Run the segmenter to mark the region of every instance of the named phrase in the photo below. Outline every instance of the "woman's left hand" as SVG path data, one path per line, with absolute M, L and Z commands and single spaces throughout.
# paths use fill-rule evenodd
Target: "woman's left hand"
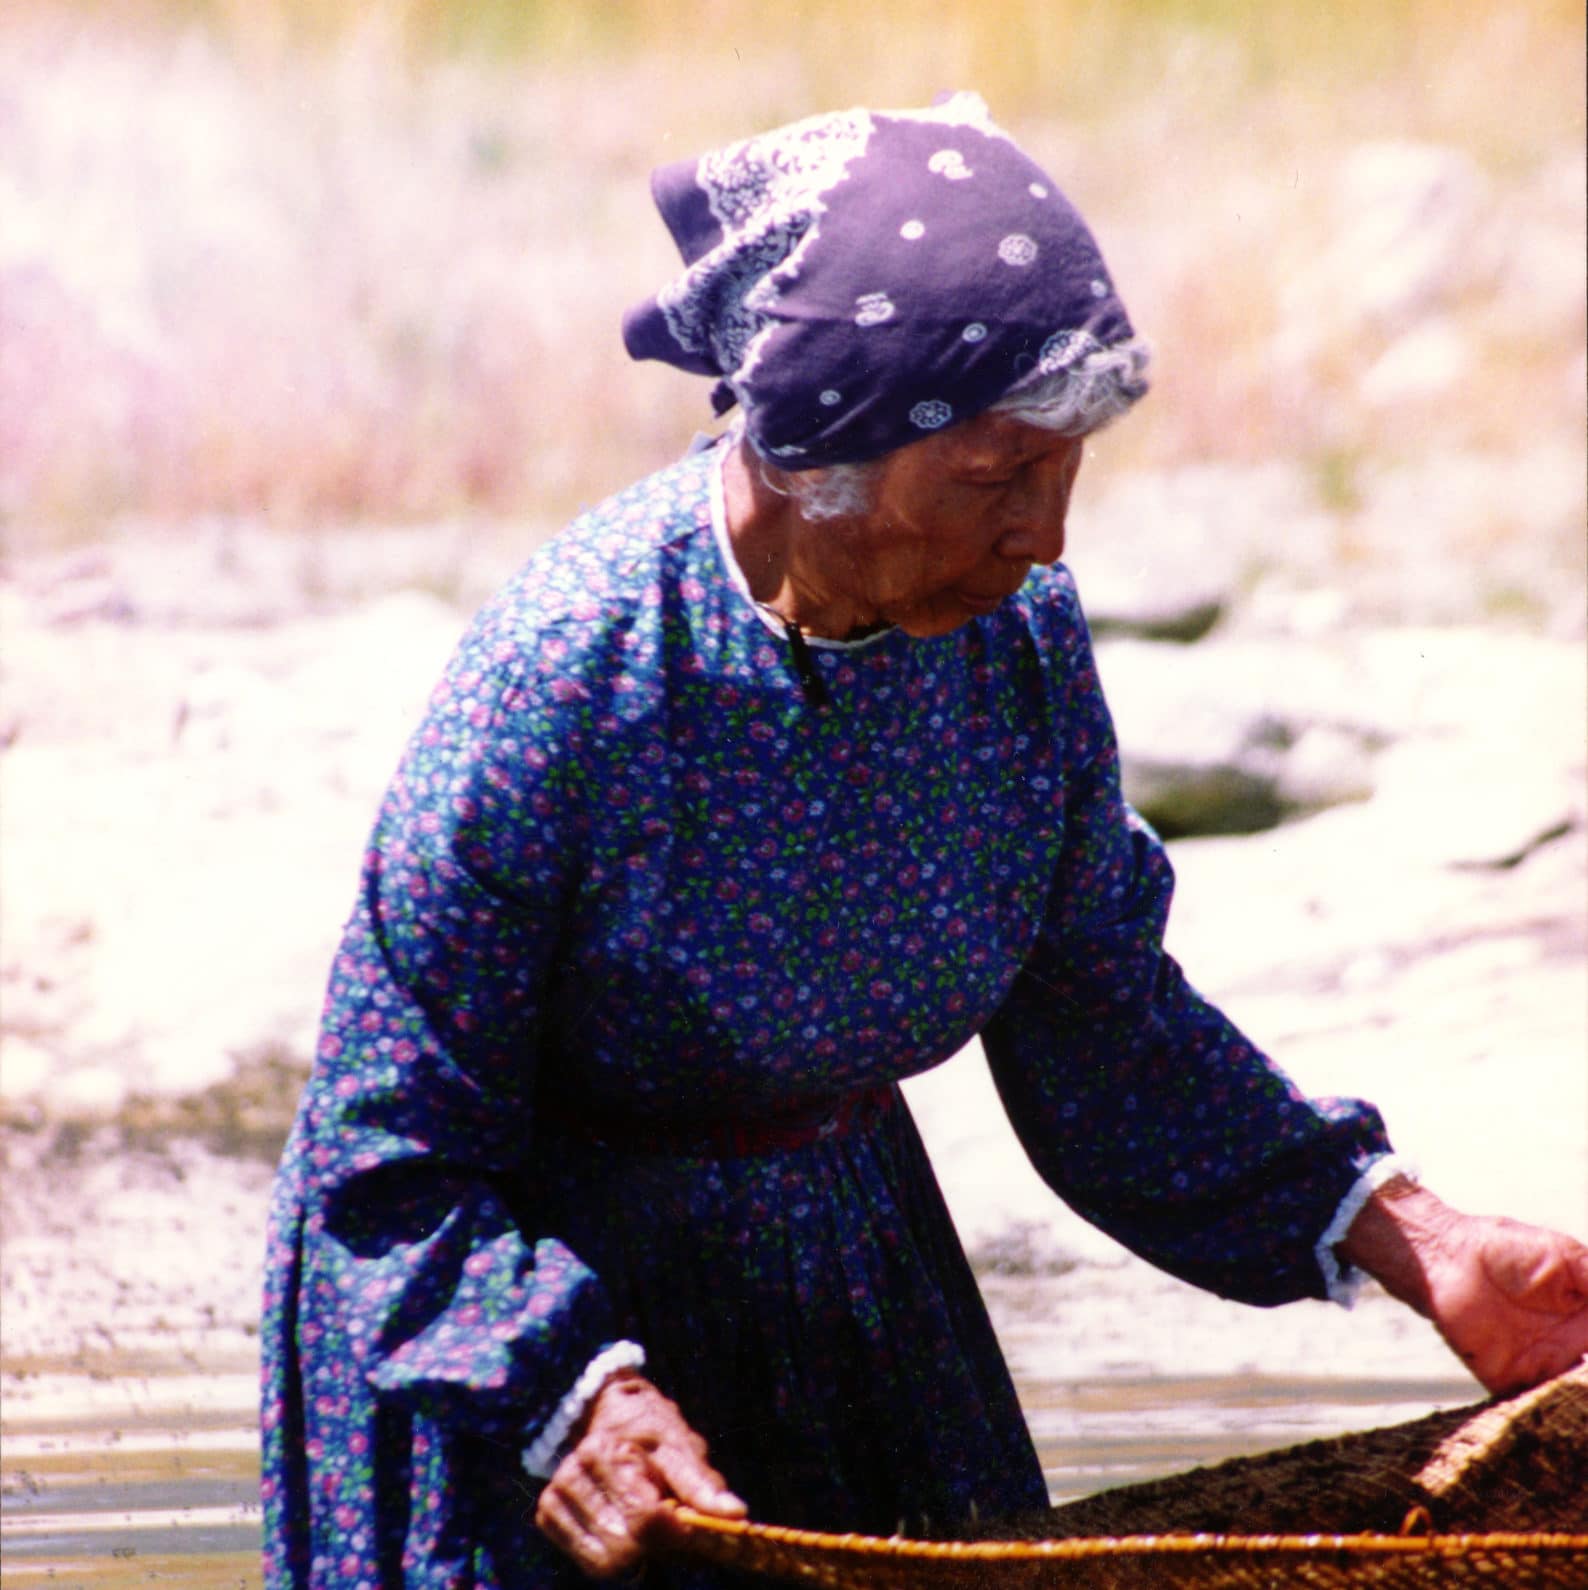
M 1375 1276 L 1386 1289 L 1427 1317 L 1486 1389 L 1495 1394 L 1519 1392 L 1561 1373 L 1588 1357 L 1588 1246 L 1567 1235 L 1504 1218 L 1465 1215 L 1449 1207 L 1426 1189 L 1393 1181 L 1368 1201 L 1337 1250 L 1343 1258 Z

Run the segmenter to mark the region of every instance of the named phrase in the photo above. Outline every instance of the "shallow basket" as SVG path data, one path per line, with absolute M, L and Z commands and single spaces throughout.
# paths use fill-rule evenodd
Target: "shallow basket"
M 1436 1415 L 1399 1426 L 1225 1463 L 1163 1481 L 1105 1492 L 1025 1521 L 1024 1538 L 942 1542 L 821 1533 L 710 1517 L 681 1507 L 674 1510 L 673 1549 L 687 1556 L 788 1583 L 857 1590 L 1053 1587 L 1302 1587 L 1478 1585 L 1573 1590 L 1588 1588 L 1588 1365 L 1521 1397 Z
M 1059 1587 L 1215 1586 L 1219 1587 L 1488 1585 L 1576 1590 L 1588 1585 L 1588 1535 L 1499 1533 L 1450 1535 L 1163 1535 L 1021 1542 L 927 1542 L 820 1533 L 713 1519 L 679 1510 L 690 1556 L 795 1584 L 816 1584 L 836 1590 L 951 1590 Z

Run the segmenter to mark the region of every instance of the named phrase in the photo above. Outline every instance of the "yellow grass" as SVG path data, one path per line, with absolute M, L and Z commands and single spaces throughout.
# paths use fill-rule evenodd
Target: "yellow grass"
M 653 0 L 531 4 L 518 0 L 138 0 L 72 5 L 13 0 L 0 26 L 0 519 L 15 541 L 59 540 L 131 515 L 264 514 L 285 524 L 512 514 L 545 526 L 675 451 L 707 417 L 704 383 L 625 361 L 617 316 L 675 268 L 644 186 L 650 165 L 824 106 L 921 103 L 943 88 L 977 87 L 1091 217 L 1138 322 L 1158 347 L 1155 397 L 1106 443 L 1105 469 L 1282 459 L 1308 472 L 1326 509 L 1349 516 L 1372 470 L 1427 456 L 1581 446 L 1583 21 L 1580 5 L 1473 0 L 997 0 L 945 5 Z M 1389 141 L 1435 150 L 1450 175 L 1376 200 L 1404 233 L 1360 240 L 1358 154 Z M 1406 302 L 1363 308 L 1359 264 L 1393 274 L 1435 244 L 1444 251 Z M 1363 378 L 1392 352 L 1411 379 Z

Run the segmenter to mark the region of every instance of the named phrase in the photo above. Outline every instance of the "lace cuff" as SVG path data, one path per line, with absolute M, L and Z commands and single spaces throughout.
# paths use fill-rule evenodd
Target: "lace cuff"
M 644 1349 L 637 1343 L 624 1340 L 606 1346 L 590 1361 L 531 1444 L 522 1454 L 522 1464 L 527 1474 L 538 1479 L 549 1478 L 565 1455 L 570 1433 L 605 1382 L 617 1370 L 642 1368 L 646 1360 Z
M 1338 1206 L 1330 1223 L 1318 1241 L 1314 1251 L 1330 1300 L 1348 1309 L 1353 1306 L 1366 1278 L 1362 1272 L 1341 1261 L 1335 1250 L 1336 1245 L 1344 1240 L 1354 1220 L 1373 1193 L 1396 1176 L 1416 1183 L 1418 1179 L 1415 1167 L 1397 1155 L 1385 1154 L 1369 1162 Z

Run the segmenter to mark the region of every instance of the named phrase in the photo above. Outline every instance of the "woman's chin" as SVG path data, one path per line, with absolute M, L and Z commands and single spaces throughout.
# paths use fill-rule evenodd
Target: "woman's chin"
M 1008 600 L 1007 595 L 980 597 L 958 594 L 910 611 L 895 619 L 895 626 L 916 639 L 935 638 L 952 632 L 973 619 L 991 614 Z

